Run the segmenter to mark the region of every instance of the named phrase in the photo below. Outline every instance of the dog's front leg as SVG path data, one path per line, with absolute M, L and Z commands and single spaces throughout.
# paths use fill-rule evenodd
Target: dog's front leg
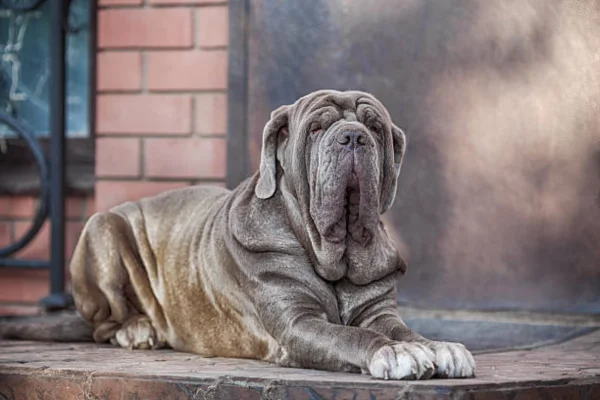
M 472 355 L 463 344 L 448 342 L 430 341 L 408 327 L 398 314 L 396 299 L 395 279 L 390 278 L 389 283 L 384 279 L 372 285 L 360 286 L 355 286 L 348 282 L 343 282 L 336 288 L 338 295 L 342 315 L 349 324 L 378 332 L 395 341 L 410 343 L 419 343 L 425 345 L 435 353 L 435 362 L 436 368 L 435 377 L 444 378 L 456 378 L 473 377 L 475 373 L 475 361 Z
M 376 378 L 389 379 L 429 379 L 434 373 L 434 353 L 426 346 L 417 342 L 397 342 L 374 330 L 353 326 L 346 326 L 328 321 L 326 311 L 320 307 L 318 302 L 287 289 L 285 298 L 278 299 L 276 294 L 271 295 L 272 301 L 262 307 L 260 312 L 265 326 L 270 333 L 279 343 L 281 347 L 280 355 L 277 361 L 280 365 L 292 367 L 312 368 L 336 371 L 346 371 L 359 370 L 367 371 Z

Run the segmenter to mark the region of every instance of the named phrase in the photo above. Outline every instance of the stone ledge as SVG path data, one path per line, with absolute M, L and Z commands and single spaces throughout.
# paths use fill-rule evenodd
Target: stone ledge
M 168 350 L 152 351 L 129 351 L 113 347 L 90 344 L 41 343 L 10 341 L 0 341 L 0 399 L 18 400 L 23 399 L 49 400 L 54 399 L 262 399 L 395 399 L 400 398 L 435 399 L 600 399 L 600 330 L 563 344 L 529 351 L 519 351 L 477 355 L 478 377 L 474 379 L 399 382 L 375 380 L 363 375 L 283 368 L 256 361 L 217 358 L 209 359 Z

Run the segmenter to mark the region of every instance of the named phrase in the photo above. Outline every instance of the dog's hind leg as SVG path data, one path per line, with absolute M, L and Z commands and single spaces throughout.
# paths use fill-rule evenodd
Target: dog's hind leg
M 108 341 L 126 348 L 146 349 L 162 347 L 163 343 L 153 326 L 149 317 L 145 315 L 144 310 L 131 281 L 131 275 L 134 274 L 138 277 L 144 274 L 143 264 L 136 246 L 131 228 L 126 220 L 119 214 L 109 212 L 96 214 L 87 222 L 73 255 L 70 268 L 72 277 L 74 299 L 78 310 L 83 318 L 94 326 L 94 340 L 99 343 Z

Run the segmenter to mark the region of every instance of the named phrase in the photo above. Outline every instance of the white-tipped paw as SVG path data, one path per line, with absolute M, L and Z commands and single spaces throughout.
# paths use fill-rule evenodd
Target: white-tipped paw
M 400 343 L 384 346 L 375 352 L 369 364 L 369 372 L 373 377 L 381 379 L 392 379 L 396 380 L 407 379 L 427 379 L 432 377 L 435 372 L 435 364 L 434 366 L 435 355 L 430 349 L 419 343 L 411 342 Z
M 162 347 L 162 344 L 158 339 L 155 331 L 148 317 L 143 316 L 141 317 L 133 318 L 124 324 L 115 334 L 114 338 L 111 339 L 111 343 L 127 349 L 154 349 Z
M 428 344 L 435 353 L 435 362 L 437 367 L 436 372 L 436 377 L 441 378 L 467 378 L 475 376 L 476 363 L 472 355 L 463 344 L 448 342 L 437 342 L 433 341 Z

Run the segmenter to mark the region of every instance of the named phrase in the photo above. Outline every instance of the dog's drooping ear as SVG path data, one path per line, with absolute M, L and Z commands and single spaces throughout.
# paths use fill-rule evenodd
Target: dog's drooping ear
M 394 167 L 393 177 L 389 183 L 387 190 L 385 188 L 382 198 L 382 203 L 380 213 L 382 214 L 389 210 L 395 199 L 397 188 L 397 184 L 400 172 L 402 162 L 406 146 L 406 138 L 404 132 L 394 124 L 392 124 L 393 157 Z
M 277 162 L 276 158 L 279 132 L 287 128 L 289 111 L 289 106 L 282 106 L 271 112 L 271 117 L 265 126 L 263 133 L 260 169 L 260 175 L 255 190 L 256 196 L 261 199 L 267 199 L 273 196 L 276 190 L 277 182 L 276 184 Z

